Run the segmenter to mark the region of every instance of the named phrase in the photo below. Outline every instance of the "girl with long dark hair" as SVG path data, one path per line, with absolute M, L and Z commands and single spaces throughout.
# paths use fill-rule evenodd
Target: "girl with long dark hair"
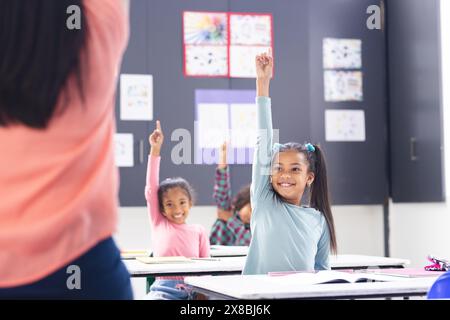
M 252 170 L 251 199 L 252 214 L 251 225 L 252 238 L 243 274 L 265 274 L 269 272 L 288 271 L 308 271 L 329 269 L 329 254 L 337 249 L 333 218 L 329 201 L 325 158 L 322 150 L 318 145 L 293 143 L 281 144 L 273 144 L 271 109 L 271 100 L 269 96 L 269 87 L 273 69 L 273 60 L 271 53 L 256 56 L 257 86 L 258 124 L 259 129 Z M 301 204 L 303 195 L 310 189 L 309 207 Z

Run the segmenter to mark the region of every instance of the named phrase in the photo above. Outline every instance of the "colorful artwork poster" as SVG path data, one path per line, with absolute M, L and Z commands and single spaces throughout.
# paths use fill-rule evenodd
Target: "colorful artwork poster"
M 255 96 L 256 92 L 253 90 L 196 90 L 195 95 L 195 113 L 194 134 L 195 164 L 217 164 L 218 160 L 220 146 L 226 141 L 228 144 L 228 156 L 227 163 L 232 164 L 251 164 L 253 159 L 253 155 L 256 138 L 256 124 L 257 110 L 255 104 Z
M 227 22 L 228 20 L 227 13 L 221 12 L 184 12 L 183 18 L 184 34 L 184 43 L 194 45 L 227 45 L 228 39 L 228 27 Z
M 183 19 L 184 58 L 184 71 L 186 76 L 225 77 L 229 75 L 228 64 L 228 15 L 224 12 L 183 12 Z
M 326 141 L 335 142 L 341 141 L 344 142 L 362 142 L 366 140 L 365 127 L 365 115 L 363 110 L 325 110 L 325 131 Z
M 152 75 L 122 74 L 120 77 L 120 120 L 149 121 L 153 120 L 153 79 Z
M 324 69 L 360 69 L 362 66 L 362 41 L 358 39 L 346 39 L 325 38 L 323 41 L 323 65 Z
M 268 51 L 268 48 L 272 48 L 273 41 L 272 24 L 272 15 L 268 14 L 248 13 L 208 12 L 199 12 L 185 11 L 183 17 L 184 75 L 190 77 L 224 77 L 247 78 L 255 78 L 255 72 L 254 59 L 257 54 Z
M 353 101 L 363 101 L 363 76 L 362 72 L 358 71 L 343 71 L 326 70 L 324 73 L 324 85 L 325 101 L 330 102 Z

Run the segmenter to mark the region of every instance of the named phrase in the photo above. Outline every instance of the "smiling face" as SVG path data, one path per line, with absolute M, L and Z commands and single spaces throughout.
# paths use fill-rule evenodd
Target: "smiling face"
M 185 190 L 179 187 L 175 187 L 169 189 L 164 193 L 162 201 L 164 211 L 163 212 L 164 216 L 170 221 L 176 224 L 184 224 L 189 214 L 189 210 L 190 210 L 192 206 L 192 202 L 189 198 Z
M 309 171 L 308 163 L 303 153 L 292 150 L 283 152 L 279 152 L 274 158 L 272 166 L 272 175 L 271 177 L 273 189 L 284 199 L 291 204 L 299 205 L 305 189 L 307 185 L 310 185 L 314 179 L 314 174 Z

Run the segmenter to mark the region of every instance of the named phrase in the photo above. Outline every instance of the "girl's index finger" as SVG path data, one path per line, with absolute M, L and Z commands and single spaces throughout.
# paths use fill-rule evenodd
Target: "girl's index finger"
M 156 129 L 160 131 L 161 131 L 161 125 L 159 120 L 157 120 L 156 123 Z

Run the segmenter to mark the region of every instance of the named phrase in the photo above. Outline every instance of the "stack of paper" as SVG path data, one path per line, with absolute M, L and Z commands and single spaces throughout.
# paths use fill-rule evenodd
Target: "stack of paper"
M 151 253 L 151 251 L 149 250 L 141 249 L 139 250 L 122 250 L 121 253 L 121 258 L 124 259 L 135 259 L 139 257 L 149 257 Z

